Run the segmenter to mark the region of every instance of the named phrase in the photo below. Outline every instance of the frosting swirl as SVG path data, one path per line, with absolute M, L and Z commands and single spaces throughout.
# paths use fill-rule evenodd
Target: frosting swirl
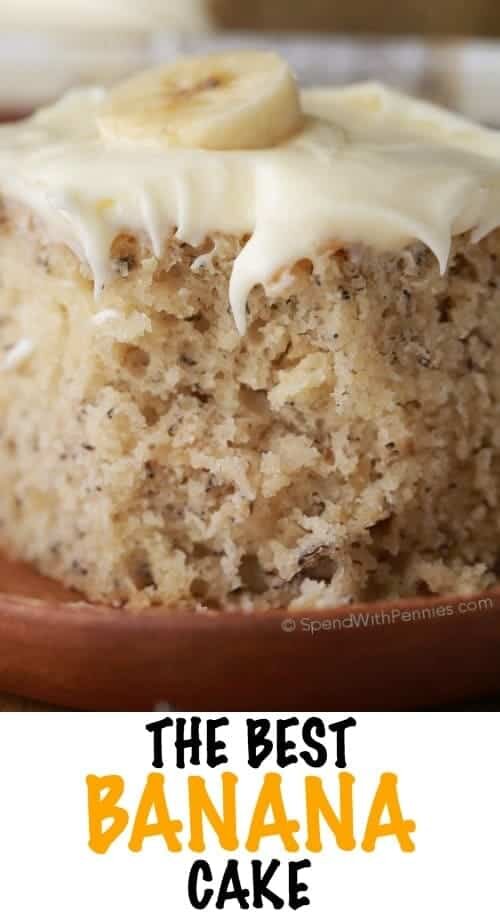
M 196 246 L 211 232 L 250 236 L 235 262 L 230 284 L 230 304 L 240 333 L 245 331 L 246 300 L 253 286 L 268 283 L 278 271 L 302 257 L 312 257 L 317 249 L 333 239 L 341 243 L 361 243 L 388 250 L 418 238 L 431 248 L 444 272 L 452 236 L 472 229 L 477 240 L 500 224 L 500 135 L 427 103 L 420 102 L 376 84 L 363 84 L 339 89 L 314 89 L 301 92 L 302 107 L 306 115 L 303 130 L 282 145 L 270 149 L 217 151 L 197 149 L 159 148 L 145 142 L 104 140 L 98 131 L 97 116 L 108 94 L 99 88 L 75 91 L 25 121 L 0 127 L 0 192 L 27 205 L 42 218 L 51 239 L 64 242 L 91 265 L 97 294 L 111 276 L 110 248 L 113 238 L 121 231 L 144 232 L 150 239 L 153 252 L 159 257 L 165 237 L 174 230 L 180 239 Z

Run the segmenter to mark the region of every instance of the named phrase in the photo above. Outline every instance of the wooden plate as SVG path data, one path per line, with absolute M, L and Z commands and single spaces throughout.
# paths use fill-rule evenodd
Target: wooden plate
M 467 598 L 431 598 L 298 613 L 292 617 L 279 612 L 251 615 L 237 613 L 196 615 L 187 613 L 139 615 L 89 604 L 25 566 L 0 559 L 0 690 L 70 708 L 93 710 L 148 710 L 165 703 L 179 710 L 300 710 L 389 710 L 419 708 L 478 698 L 500 688 L 500 591 Z

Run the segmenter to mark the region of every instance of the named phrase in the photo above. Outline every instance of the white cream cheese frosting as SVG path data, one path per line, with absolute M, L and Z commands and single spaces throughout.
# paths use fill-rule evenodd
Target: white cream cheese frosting
M 387 251 L 417 239 L 428 245 L 445 271 L 452 235 L 471 230 L 477 240 L 500 224 L 500 133 L 482 128 L 434 106 L 411 99 L 377 84 L 362 84 L 340 89 L 311 89 L 300 94 L 305 117 L 303 129 L 286 142 L 272 149 L 216 151 L 200 149 L 160 148 L 146 141 L 104 140 L 96 122 L 107 93 L 101 89 L 77 90 L 25 121 L 0 127 L 0 193 L 32 208 L 46 225 L 50 239 L 64 242 L 91 265 L 97 295 L 111 276 L 110 248 L 113 238 L 122 230 L 147 234 L 154 253 L 160 256 L 164 239 L 173 229 L 181 240 L 197 246 L 211 232 L 250 236 L 234 264 L 228 296 L 239 332 L 245 332 L 246 301 L 253 286 L 269 283 L 278 272 L 300 258 L 311 256 L 326 243 L 363 243 Z

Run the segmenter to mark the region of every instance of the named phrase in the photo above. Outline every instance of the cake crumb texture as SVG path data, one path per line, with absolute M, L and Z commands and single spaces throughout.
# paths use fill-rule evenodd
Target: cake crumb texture
M 227 303 L 232 263 L 247 240 L 215 234 L 196 249 L 170 236 L 160 259 L 153 256 L 146 238 L 119 235 L 112 246 L 113 279 L 96 302 L 90 270 L 64 245 L 52 244 L 30 211 L 5 203 L 0 227 L 0 540 L 6 549 L 94 599 L 142 608 L 211 609 L 324 608 L 351 601 L 448 592 L 463 593 L 494 585 L 498 576 L 500 449 L 500 231 L 473 245 L 467 235 L 454 238 L 447 273 L 441 277 L 435 256 L 420 242 L 384 255 L 366 247 L 331 245 L 288 268 L 266 288 L 256 287 L 249 298 L 247 334 L 240 338 Z

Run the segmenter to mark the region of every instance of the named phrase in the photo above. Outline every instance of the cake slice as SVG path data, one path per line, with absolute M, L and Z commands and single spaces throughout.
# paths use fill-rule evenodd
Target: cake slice
M 0 129 L 0 541 L 4 549 L 97 601 L 149 608 L 205 610 L 328 607 L 342 602 L 423 593 L 464 592 L 493 585 L 498 579 L 500 459 L 500 141 L 497 134 L 374 84 L 299 92 L 285 64 L 270 54 L 244 53 L 186 61 L 137 77 L 109 92 L 85 89 L 26 121 Z

